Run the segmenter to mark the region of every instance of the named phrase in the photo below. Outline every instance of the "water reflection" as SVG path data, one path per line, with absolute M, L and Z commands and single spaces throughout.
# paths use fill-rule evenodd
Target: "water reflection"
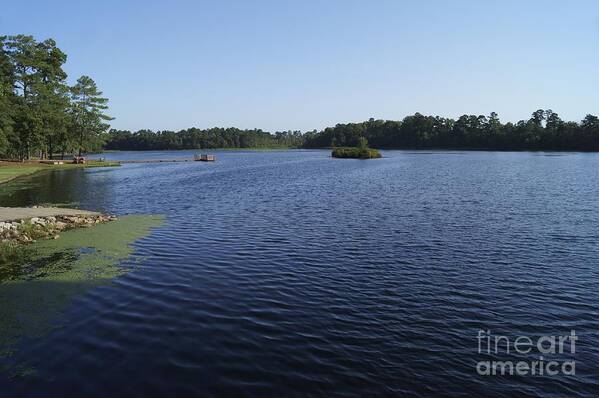
M 65 207 L 79 207 L 102 211 L 108 206 L 107 202 L 112 195 L 111 182 L 114 168 L 99 168 L 97 169 L 81 169 L 45 171 L 29 176 L 21 177 L 0 186 L 0 206 L 16 207 L 21 206 L 46 205 L 59 205 Z

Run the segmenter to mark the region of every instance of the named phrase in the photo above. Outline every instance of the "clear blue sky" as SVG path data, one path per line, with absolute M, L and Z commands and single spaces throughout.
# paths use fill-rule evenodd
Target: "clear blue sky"
M 6 1 L 0 12 L 0 34 L 33 34 L 37 39 L 54 38 L 69 57 L 66 68 L 72 81 L 82 74 L 91 75 L 110 100 L 114 128 L 180 129 L 190 127 L 232 126 L 272 130 L 320 128 L 340 122 L 359 121 L 370 118 L 399 119 L 416 112 L 453 117 L 466 113 L 487 114 L 495 110 L 504 121 L 524 119 L 537 108 L 551 108 L 567 120 L 580 120 L 587 113 L 599 114 L 599 1 L 399 1 L 303 0 L 255 1 L 63 1 Z

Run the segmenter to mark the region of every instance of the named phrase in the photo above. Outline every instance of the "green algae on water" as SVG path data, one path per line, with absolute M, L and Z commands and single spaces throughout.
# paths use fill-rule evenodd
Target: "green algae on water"
M 3 270 L 4 282 L 0 281 L 0 357 L 10 355 L 22 338 L 34 338 L 42 336 L 59 325 L 60 316 L 72 301 L 76 297 L 99 285 L 106 283 L 127 271 L 120 263 L 133 255 L 132 243 L 149 234 L 151 229 L 160 225 L 163 221 L 163 216 L 132 215 L 104 224 L 99 224 L 89 228 L 77 229 L 64 232 L 58 240 L 44 240 L 23 247 L 22 265 L 28 267 L 25 273 L 22 269 Z

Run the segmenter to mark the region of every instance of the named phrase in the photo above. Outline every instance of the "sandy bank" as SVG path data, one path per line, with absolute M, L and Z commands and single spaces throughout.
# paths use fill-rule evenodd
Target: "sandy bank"
M 83 210 L 63 208 L 45 207 L 34 207 L 30 208 L 26 207 L 0 207 L 0 222 L 16 221 L 34 218 L 41 218 L 61 216 L 99 216 L 101 213 Z

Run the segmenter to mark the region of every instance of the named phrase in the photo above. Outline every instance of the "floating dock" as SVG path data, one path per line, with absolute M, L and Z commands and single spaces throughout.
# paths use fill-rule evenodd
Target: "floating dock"
M 216 161 L 216 156 L 208 154 L 203 154 L 199 155 L 195 155 L 193 159 L 186 158 L 166 159 L 143 159 L 121 160 L 117 163 L 125 164 L 148 163 L 173 163 L 184 162 L 199 161 L 212 162 Z
M 185 162 L 189 162 L 194 160 L 192 159 L 147 159 L 145 160 L 120 160 L 116 162 L 123 164 L 138 163 L 170 163 Z
M 195 161 L 215 161 L 216 159 L 217 158 L 213 155 L 207 154 L 202 154 L 200 155 L 195 155 L 194 158 Z

